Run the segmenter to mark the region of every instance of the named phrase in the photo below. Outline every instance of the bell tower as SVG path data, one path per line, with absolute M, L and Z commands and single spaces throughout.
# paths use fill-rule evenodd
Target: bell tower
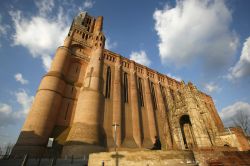
M 55 55 L 49 72 L 43 77 L 36 94 L 35 99 L 28 115 L 22 129 L 17 142 L 13 150 L 12 154 L 19 154 L 28 153 L 35 156 L 38 156 L 46 153 L 46 146 L 49 138 L 52 137 L 56 140 L 58 136 L 54 136 L 59 128 L 64 128 L 64 132 L 67 131 L 65 140 L 61 140 L 63 147 L 63 154 L 71 154 L 75 156 L 87 149 L 86 154 L 97 149 L 102 149 L 100 141 L 101 126 L 100 121 L 103 113 L 104 97 L 102 92 L 103 76 L 103 60 L 102 56 L 105 42 L 105 37 L 102 31 L 103 20 L 102 16 L 95 18 L 88 15 L 87 12 L 81 12 L 74 19 L 63 45 L 58 48 Z
M 75 116 L 65 145 L 63 151 L 63 155 L 72 155 L 76 156 L 93 152 L 99 151 L 103 151 L 104 147 L 101 146 L 101 142 L 100 140 L 102 127 L 100 123 L 103 112 L 104 105 L 103 84 L 103 60 L 102 56 L 105 42 L 105 37 L 102 32 L 103 17 L 99 16 L 95 21 L 92 34 L 92 38 L 90 56 L 89 62 L 86 71 L 83 84 L 81 88 L 76 107 Z M 86 17 L 82 24 L 86 25 L 87 31 L 92 29 Z M 79 15 L 84 15 L 84 12 Z M 78 22 L 75 23 L 78 24 Z

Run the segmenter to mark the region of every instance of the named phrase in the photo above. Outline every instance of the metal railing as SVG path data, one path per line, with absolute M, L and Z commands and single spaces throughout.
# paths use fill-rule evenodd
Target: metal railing
M 28 165 L 37 166 L 41 166 L 45 165 L 47 166 L 64 165 L 76 165 L 87 166 L 88 164 L 88 158 L 85 156 L 82 157 L 82 158 L 71 156 L 63 158 L 56 156 L 38 157 L 29 157 L 29 155 L 27 154 L 22 155 L 24 156 L 10 155 L 0 155 L 0 165 L 11 165 L 16 166 L 14 165 L 21 166 L 30 166 Z

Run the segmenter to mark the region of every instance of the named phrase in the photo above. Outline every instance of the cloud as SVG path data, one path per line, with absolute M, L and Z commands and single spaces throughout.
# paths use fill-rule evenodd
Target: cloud
M 223 110 L 219 113 L 221 118 L 225 124 L 225 126 L 230 126 L 234 125 L 233 119 L 237 114 L 238 113 L 241 111 L 243 111 L 246 115 L 250 116 L 250 104 L 245 102 L 239 101 L 233 104 L 226 107 L 222 109 Z
M 149 66 L 151 62 L 146 53 L 144 50 L 142 50 L 138 52 L 131 51 L 133 52 L 130 54 L 130 59 L 133 60 L 138 63 L 146 66 Z
M 52 10 L 54 6 L 54 0 L 36 0 L 35 3 L 35 4 L 39 10 L 39 15 L 44 16 L 45 16 L 52 11 Z
M 111 50 L 112 49 L 116 48 L 117 46 L 117 42 L 111 42 L 109 38 L 107 36 L 107 39 L 105 41 L 105 49 Z
M 191 63 L 195 60 L 201 62 L 205 68 L 213 66 L 213 68 L 218 69 L 221 67 L 228 65 L 235 53 L 238 43 L 238 37 L 234 32 L 230 30 L 230 25 L 232 21 L 232 16 L 224 1 L 208 0 L 204 1 L 200 0 L 185 0 L 187 1 L 177 0 L 176 6 L 172 8 L 168 6 L 161 10 L 159 9 L 155 10 L 153 17 L 155 21 L 155 29 L 159 38 L 158 47 L 162 63 L 167 64 L 171 63 L 178 67 L 182 67 Z
M 2 17 L 0 13 L 0 40 L 4 35 L 5 37 L 7 33 L 7 29 L 9 28 L 9 26 L 2 23 Z M 0 48 L 1 46 L 1 40 L 0 42 Z
M 21 83 L 22 84 L 28 84 L 28 80 L 24 79 L 21 73 L 18 73 L 14 75 L 14 77 L 16 80 L 16 81 Z
M 218 92 L 220 89 L 218 85 L 213 82 L 208 82 L 210 83 L 205 83 L 204 86 L 204 90 L 209 93 Z
M 250 37 L 248 37 L 244 43 L 243 46 L 241 53 L 241 55 L 239 61 L 233 67 L 229 69 L 229 74 L 227 76 L 228 79 L 232 80 L 238 78 L 246 77 L 250 76 Z
M 93 7 L 94 3 L 94 1 L 90 0 L 85 0 L 83 4 L 83 9 L 88 9 Z
M 19 45 L 24 47 L 28 49 L 31 54 L 33 58 L 41 58 L 46 72 L 49 68 L 52 60 L 51 56 L 55 53 L 57 47 L 63 43 L 65 37 L 68 32 L 70 24 L 67 18 L 63 13 L 64 13 L 62 8 L 59 8 L 59 11 L 57 15 L 51 18 L 47 18 L 43 15 L 36 15 L 29 18 L 24 17 L 21 11 L 10 11 L 10 14 L 14 23 L 15 33 L 12 37 L 13 37 L 13 45 Z M 43 10 L 51 10 L 49 9 L 40 9 Z
M 9 105 L 1 103 L 0 106 L 0 113 L 6 114 L 10 114 L 12 111 L 12 109 Z
M 26 115 L 28 113 L 29 109 L 30 108 L 32 103 L 34 99 L 34 97 L 33 96 L 29 96 L 26 91 L 22 89 L 22 90 L 19 91 L 15 93 L 16 99 L 16 101 L 20 104 L 21 108 L 19 111 L 19 115 Z
M 26 116 L 32 103 L 34 98 L 33 96 L 29 96 L 25 90 L 20 90 L 16 92 L 15 93 L 15 99 L 18 104 L 20 107 L 21 108 L 13 112 L 13 108 L 11 105 L 4 103 L 0 103 L 0 127 L 5 126 L 12 125 L 10 124 L 15 124 L 15 123 L 17 120 Z
M 78 11 L 87 11 L 85 10 L 90 9 L 94 6 L 95 2 L 92 0 L 85 0 L 82 5 L 83 6 L 78 6 Z M 74 8 L 72 9 L 74 9 L 77 7 L 74 5 L 70 7 Z
M 0 37 L 3 35 L 7 34 L 7 30 L 8 26 L 3 24 L 2 21 L 2 16 L 0 13 Z
M 4 103 L 0 103 L 0 126 L 4 126 L 15 123 L 16 117 L 13 113 L 12 108 L 10 105 Z

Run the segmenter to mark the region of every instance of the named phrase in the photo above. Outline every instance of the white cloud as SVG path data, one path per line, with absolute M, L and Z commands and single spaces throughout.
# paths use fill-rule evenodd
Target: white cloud
M 17 102 L 20 109 L 13 111 L 13 107 L 11 105 L 4 103 L 0 103 L 0 127 L 9 125 L 14 124 L 18 119 L 22 118 L 27 115 L 27 114 L 32 103 L 34 98 L 33 96 L 29 96 L 25 90 L 20 90 L 16 92 L 15 93 L 16 102 Z
M 7 33 L 7 29 L 9 28 L 9 26 L 2 23 L 2 17 L 0 13 L 0 40 L 4 35 L 5 37 Z M 1 40 L 0 42 L 0 48 L 1 46 Z
M 0 126 L 4 126 L 15 123 L 16 118 L 14 114 L 13 115 L 12 107 L 9 105 L 5 103 L 0 103 Z
M 7 32 L 6 31 L 6 27 L 2 25 L 0 25 L 0 38 L 3 34 L 4 36 Z M 1 22 L 0 21 L 0 23 L 1 23 Z
M 21 108 L 19 111 L 19 114 L 22 115 L 22 114 L 25 115 L 28 113 L 29 109 L 30 108 L 32 103 L 34 99 L 34 97 L 33 96 L 29 96 L 25 90 L 21 90 L 15 93 L 15 94 L 17 102 L 20 104 Z
M 47 18 L 42 15 L 38 15 L 27 18 L 22 15 L 21 11 L 11 11 L 10 14 L 14 23 L 15 33 L 13 36 L 13 44 L 22 46 L 28 49 L 32 56 L 32 57 L 37 58 L 37 57 L 42 59 L 44 67 L 47 71 L 49 68 L 52 60 L 51 56 L 55 53 L 57 47 L 61 45 L 63 42 L 69 29 L 69 22 L 67 18 L 63 13 L 63 9 L 61 7 L 56 17 L 51 18 Z
M 105 44 L 105 48 L 109 50 L 113 49 L 117 47 L 117 42 L 111 42 L 109 38 L 106 38 Z
M 246 115 L 250 116 L 250 104 L 245 102 L 239 101 L 237 102 L 235 102 L 235 103 L 224 108 L 222 110 L 219 114 L 220 114 L 221 118 L 225 124 L 225 126 L 232 126 L 234 122 L 233 121 L 233 117 L 234 117 L 241 111 L 243 111 Z
M 94 3 L 94 1 L 90 0 L 85 0 L 83 4 L 83 9 L 88 9 L 93 7 Z
M 84 1 L 82 6 L 78 6 L 78 11 L 87 11 L 85 10 L 90 9 L 94 6 L 95 2 L 92 0 L 86 0 Z M 76 6 L 73 5 L 72 7 L 74 10 Z
M 167 77 L 168 75 L 169 77 L 174 79 L 178 81 L 182 81 L 181 77 L 170 74 L 172 73 L 167 73 Z
M 10 114 L 12 111 L 11 105 L 10 107 L 8 104 L 0 103 L 0 113 L 6 114 Z
M 18 73 L 14 75 L 14 77 L 16 80 L 16 81 L 21 83 L 22 84 L 28 84 L 28 80 L 24 79 L 21 73 Z
M 35 0 L 35 4 L 39 10 L 39 14 L 42 16 L 46 16 L 49 12 L 51 12 L 54 6 L 54 0 Z
M 250 37 L 248 37 L 244 43 L 243 46 L 241 53 L 241 55 L 239 60 L 235 65 L 234 67 L 230 68 L 229 72 L 231 72 L 227 75 L 227 79 L 228 78 L 231 80 L 238 78 L 241 78 L 245 76 L 250 76 Z
M 204 64 L 205 67 L 209 66 L 215 68 L 219 68 L 228 64 L 235 53 L 238 43 L 238 39 L 235 33 L 230 30 L 230 25 L 232 21 L 232 16 L 224 1 L 204 0 L 206 1 L 198 0 L 185 0 L 187 1 L 178 0 L 174 8 L 167 6 L 163 10 L 156 9 L 152 17 L 155 19 L 155 29 L 159 38 L 158 49 L 159 47 L 160 56 L 163 63 L 167 64 L 171 63 L 177 66 L 181 66 L 190 65 L 195 59 Z
M 133 52 L 130 54 L 130 59 L 133 60 L 138 63 L 146 66 L 149 66 L 151 62 L 146 53 L 144 50 L 142 50 L 138 52 L 131 51 Z
M 213 82 L 208 82 L 210 83 L 205 83 L 204 86 L 205 91 L 209 93 L 218 92 L 220 89 L 218 85 Z

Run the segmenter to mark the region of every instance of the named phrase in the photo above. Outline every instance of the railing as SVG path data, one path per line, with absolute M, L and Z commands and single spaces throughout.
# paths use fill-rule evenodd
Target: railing
M 80 165 L 87 166 L 88 164 L 88 159 L 85 155 L 81 158 L 77 158 L 73 156 L 69 156 L 64 158 L 61 158 L 57 156 L 39 157 L 30 157 L 28 156 L 30 155 L 26 154 L 22 156 L 12 155 L 0 155 L 0 165 L 23 166 L 33 165 L 36 166 L 45 166 L 66 165 Z

